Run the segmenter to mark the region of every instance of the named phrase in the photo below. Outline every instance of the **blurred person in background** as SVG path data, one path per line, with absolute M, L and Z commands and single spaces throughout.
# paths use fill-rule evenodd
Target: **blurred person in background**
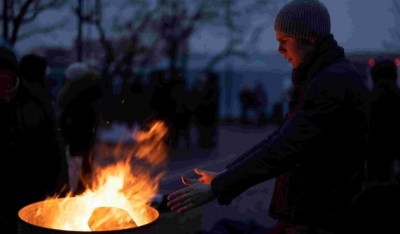
M 46 58 L 42 56 L 35 54 L 27 54 L 22 57 L 19 63 L 19 67 L 21 82 L 39 97 L 46 103 L 50 103 L 48 110 L 50 115 L 54 116 L 55 120 L 58 124 L 58 116 L 57 114 L 59 111 L 56 104 L 55 99 L 51 94 L 47 88 L 46 85 L 47 72 L 48 68 L 48 63 Z
M 256 101 L 256 112 L 257 116 L 256 117 L 257 121 L 257 125 L 260 126 L 266 123 L 267 121 L 267 116 L 266 112 L 267 112 L 268 99 L 268 95 L 263 83 L 261 81 L 257 81 L 254 90 Z
M 81 194 L 90 184 L 92 172 L 91 157 L 92 152 L 97 136 L 97 132 L 101 119 L 101 108 L 100 101 L 102 97 L 101 80 L 100 74 L 90 68 L 84 63 L 77 62 L 70 65 L 66 70 L 64 84 L 57 96 L 57 101 L 58 105 L 61 110 L 60 122 L 60 126 L 65 142 L 68 147 L 69 178 L 71 189 L 74 194 Z
M 207 150 L 212 149 L 216 146 L 217 142 L 219 117 L 219 113 L 220 105 L 219 107 L 220 90 L 218 82 L 218 75 L 213 72 L 206 72 L 198 76 L 193 88 L 193 93 L 191 94 L 193 98 L 193 103 L 188 103 L 192 106 L 194 118 L 194 122 L 198 132 L 198 140 L 197 138 L 198 146 Z
M 48 65 L 47 60 L 45 57 L 39 55 L 33 54 L 27 54 L 22 57 L 19 63 L 20 69 L 20 73 L 23 79 L 28 82 L 31 83 L 36 83 L 36 82 L 44 87 L 45 87 L 45 83 Z
M 241 106 L 241 110 L 240 123 L 245 124 L 250 124 L 251 120 L 250 115 L 253 113 L 251 112 L 256 110 L 256 95 L 252 89 L 251 90 L 249 86 L 247 83 L 243 83 L 240 90 L 239 94 L 238 94 Z
M 394 179 L 394 166 L 395 160 L 400 158 L 398 147 L 400 140 L 400 90 L 397 84 L 398 75 L 397 72 L 397 68 L 393 61 L 389 60 L 384 60 L 380 61 L 377 61 L 370 71 L 373 83 L 371 111 L 371 116 L 370 153 L 367 162 L 367 170 L 368 182 L 382 182 Z
M 190 129 L 193 112 L 193 102 L 191 94 L 187 88 L 184 76 L 182 71 L 176 69 L 173 73 L 171 81 L 171 85 L 170 98 L 172 102 L 171 109 L 169 114 L 171 121 L 171 131 L 172 129 L 171 145 L 172 149 L 181 149 L 181 141 L 183 138 L 184 144 L 184 148 L 187 150 L 191 148 L 191 144 Z
M 121 94 L 121 107 L 118 108 L 121 109 L 121 119 L 123 123 L 127 124 L 130 129 L 136 125 L 140 126 L 145 122 L 146 117 L 150 115 L 150 103 L 146 100 L 145 91 L 145 86 L 141 76 L 138 74 L 134 74 L 132 82 L 126 82 L 124 85 L 123 91 Z
M 168 195 L 168 207 L 181 213 L 216 199 L 220 205 L 228 205 L 237 197 L 248 189 L 262 182 L 275 178 L 275 185 L 269 213 L 279 224 L 269 232 L 283 234 L 337 234 L 346 233 L 350 218 L 348 211 L 353 197 L 361 192 L 364 179 L 364 162 L 367 156 L 368 147 L 370 112 L 370 93 L 363 81 L 363 77 L 355 67 L 345 56 L 344 49 L 338 45 L 331 32 L 330 14 L 325 5 L 317 0 L 292 0 L 277 13 L 274 27 L 279 44 L 278 52 L 284 56 L 293 67 L 292 81 L 296 90 L 294 98 L 297 104 L 292 106 L 285 120 L 276 131 L 233 161 L 221 172 L 201 172 L 198 179 L 181 178 L 187 187 Z
M 62 169 L 64 178 L 62 178 L 64 184 L 68 184 L 67 165 L 65 150 L 65 144 L 63 140 L 61 132 L 58 130 L 60 129 L 58 120 L 56 115 L 55 106 L 53 102 L 52 96 L 48 93 L 45 85 L 46 81 L 48 65 L 47 59 L 45 57 L 35 54 L 28 54 L 23 56 L 19 62 L 19 77 L 22 85 L 28 89 L 32 94 L 41 100 L 46 116 L 50 117 L 54 123 L 57 135 L 57 136 L 54 140 L 58 141 L 60 145 L 60 151 L 63 155 L 62 160 L 63 160 L 62 164 L 63 168 Z
M 65 157 L 65 153 L 55 121 L 49 110 L 49 103 L 38 94 L 38 90 L 34 90 L 27 86 L 19 74 L 17 60 L 13 52 L 4 48 L 0 48 L 0 147 L 2 151 L 0 177 L 2 181 L 3 188 L 2 202 L 0 206 L 0 215 L 2 222 L 0 226 L 0 233 L 17 233 L 18 221 L 17 214 L 20 209 L 29 204 L 46 199 L 49 196 L 59 195 L 64 189 L 68 192 L 68 186 Z M 27 71 L 23 70 L 21 75 Z
M 399 154 L 398 145 L 400 141 L 400 90 L 397 83 L 398 79 L 397 67 L 393 61 L 385 59 L 377 61 L 371 68 L 370 73 L 373 85 L 372 93 L 371 114 L 370 150 L 368 155 L 366 167 L 366 180 L 365 189 L 353 199 L 353 205 L 351 210 L 354 224 L 349 233 L 400 233 L 400 228 L 397 223 L 400 218 L 400 184 L 396 176 L 395 163 L 399 161 Z

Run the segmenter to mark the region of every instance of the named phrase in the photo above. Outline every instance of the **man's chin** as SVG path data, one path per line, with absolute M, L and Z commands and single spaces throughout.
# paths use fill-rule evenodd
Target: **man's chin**
M 295 69 L 299 66 L 297 65 L 294 63 L 293 63 L 292 59 L 289 59 L 288 61 L 292 66 L 293 69 Z

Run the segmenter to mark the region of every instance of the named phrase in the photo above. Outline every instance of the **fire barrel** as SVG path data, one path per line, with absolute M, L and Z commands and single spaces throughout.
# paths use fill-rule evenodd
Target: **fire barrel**
M 55 199 L 37 202 L 26 206 L 21 209 L 18 214 L 19 222 L 19 234 L 85 234 L 89 233 L 108 234 L 154 234 L 158 233 L 157 228 L 157 221 L 159 217 L 158 211 L 150 205 L 146 205 L 145 209 L 146 215 L 151 217 L 151 221 L 143 225 L 138 226 L 130 228 L 112 230 L 102 231 L 78 231 L 64 230 L 54 229 L 49 227 L 49 219 L 51 219 L 48 214 L 46 216 L 45 212 L 51 207 L 57 208 L 62 203 L 64 198 Z

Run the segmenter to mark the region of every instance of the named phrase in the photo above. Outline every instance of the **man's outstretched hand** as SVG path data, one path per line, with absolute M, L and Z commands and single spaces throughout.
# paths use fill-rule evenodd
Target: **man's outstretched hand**
M 216 172 L 204 171 L 205 170 L 194 169 L 195 173 L 200 176 L 198 179 L 192 179 L 188 178 L 183 175 L 181 177 L 182 183 L 188 186 L 171 194 L 167 198 L 169 202 L 167 204 L 171 209 L 172 211 L 177 210 L 179 214 L 185 212 L 191 209 L 205 204 L 215 199 L 211 186 L 211 181 L 220 173 Z

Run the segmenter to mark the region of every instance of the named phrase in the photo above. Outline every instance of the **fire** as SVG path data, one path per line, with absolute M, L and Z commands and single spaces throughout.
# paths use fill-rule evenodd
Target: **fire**
M 42 208 L 37 211 L 36 216 L 42 216 L 42 220 L 46 220 L 46 227 L 54 229 L 73 231 L 90 231 L 99 230 L 103 227 L 109 226 L 113 226 L 114 230 L 129 228 L 133 226 L 140 226 L 148 223 L 154 220 L 154 216 L 147 212 L 146 207 L 152 196 L 157 193 L 159 181 L 166 175 L 167 148 L 164 139 L 167 133 L 167 128 L 163 122 L 157 122 L 152 125 L 148 131 L 140 131 L 132 135 L 137 143 L 133 146 L 127 147 L 121 144 L 116 147 L 112 150 L 115 163 L 104 166 L 96 165 L 91 185 L 85 192 L 77 196 L 68 195 L 55 205 L 52 198 L 46 199 Z M 98 150 L 105 150 L 100 147 Z

